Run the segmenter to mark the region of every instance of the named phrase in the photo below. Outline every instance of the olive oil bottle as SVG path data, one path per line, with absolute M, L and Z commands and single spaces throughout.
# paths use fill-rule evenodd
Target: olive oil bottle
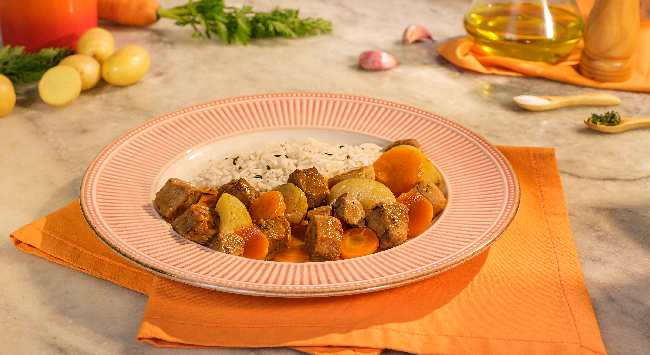
M 464 24 L 466 30 L 474 39 L 479 48 L 487 54 L 517 58 L 534 61 L 556 62 L 569 55 L 582 38 L 583 34 L 583 22 L 573 1 L 555 1 L 551 0 L 527 1 L 475 1 L 469 12 L 465 15 Z

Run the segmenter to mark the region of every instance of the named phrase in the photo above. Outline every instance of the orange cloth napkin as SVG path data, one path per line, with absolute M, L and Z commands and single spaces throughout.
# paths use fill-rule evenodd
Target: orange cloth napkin
M 200 289 L 155 276 L 123 260 L 98 240 L 82 219 L 78 201 L 13 233 L 12 237 L 17 248 L 149 295 L 149 299 L 137 339 L 154 345 L 169 347 L 266 347 L 287 346 L 313 353 L 375 353 L 387 348 L 416 353 L 513 354 L 606 354 L 605 349 L 581 272 L 568 222 L 564 199 L 553 150 L 544 148 L 502 148 L 519 177 L 522 195 L 519 211 L 508 229 L 489 250 L 453 269 L 430 279 L 396 289 L 361 295 L 328 298 L 290 299 L 243 296 Z
M 598 82 L 583 76 L 576 70 L 580 59 L 581 48 L 577 48 L 567 59 L 555 64 L 529 61 L 507 57 L 491 56 L 483 53 L 475 47 L 471 37 L 467 37 L 452 39 L 440 45 L 437 50 L 440 55 L 458 67 L 486 74 L 539 77 L 577 85 L 603 89 L 645 92 L 650 92 L 650 21 L 643 19 L 639 36 L 639 42 L 634 57 L 632 77 L 624 82 Z M 579 0 L 578 3 L 582 13 L 586 17 L 594 0 Z

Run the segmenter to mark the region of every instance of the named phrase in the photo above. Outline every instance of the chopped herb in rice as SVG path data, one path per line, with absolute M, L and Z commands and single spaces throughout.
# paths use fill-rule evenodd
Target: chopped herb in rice
M 304 169 L 315 166 L 323 176 L 331 177 L 342 172 L 373 163 L 381 153 L 381 147 L 375 144 L 367 143 L 356 145 L 331 144 L 311 139 L 306 140 L 271 143 L 256 150 L 251 150 L 232 152 L 227 159 L 212 159 L 193 181 L 198 186 L 215 188 L 237 178 L 243 178 L 260 190 L 268 190 L 287 182 L 288 175 L 296 169 Z

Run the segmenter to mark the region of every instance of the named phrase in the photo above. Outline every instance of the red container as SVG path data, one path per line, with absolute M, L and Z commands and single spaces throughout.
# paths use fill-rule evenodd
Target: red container
M 65 47 L 74 48 L 80 35 L 89 28 L 97 26 L 97 0 L 0 0 L 0 25 L 2 33 L 2 40 L 5 45 L 23 46 L 29 51 L 35 51 L 47 47 Z

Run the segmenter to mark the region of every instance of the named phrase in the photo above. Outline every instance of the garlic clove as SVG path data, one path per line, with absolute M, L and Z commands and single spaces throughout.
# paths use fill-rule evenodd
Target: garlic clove
M 360 54 L 358 62 L 360 68 L 371 71 L 387 70 L 395 67 L 399 64 L 395 57 L 390 54 L 386 52 L 380 51 L 366 51 Z
M 420 25 L 409 25 L 403 32 L 402 40 L 403 44 L 411 44 L 419 41 L 428 40 L 426 39 L 433 41 L 433 38 L 430 32 L 424 26 Z

